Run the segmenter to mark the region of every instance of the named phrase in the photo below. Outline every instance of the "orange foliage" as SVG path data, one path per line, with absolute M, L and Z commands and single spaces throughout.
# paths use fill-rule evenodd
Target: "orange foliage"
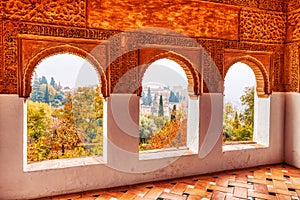
M 150 149 L 158 149 L 170 147 L 180 128 L 180 121 L 177 121 L 176 119 L 166 123 L 164 127 L 157 133 L 151 137 L 149 142 L 150 146 Z

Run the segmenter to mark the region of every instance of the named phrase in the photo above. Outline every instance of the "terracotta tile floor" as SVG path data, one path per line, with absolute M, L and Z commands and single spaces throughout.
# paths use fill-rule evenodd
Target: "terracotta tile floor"
M 123 187 L 101 190 L 80 193 L 53 197 L 43 199 L 64 200 L 82 199 L 91 200 L 102 200 L 106 199 L 113 200 L 138 200 L 142 199 L 155 200 L 205 200 L 209 199 L 224 200 L 236 200 L 240 199 L 255 200 L 265 199 L 292 200 L 300 199 L 300 169 L 284 164 L 276 164 L 278 165 L 261 166 L 253 168 L 238 170 L 227 171 L 223 172 L 196 176 L 170 180 L 158 182 L 141 184 Z

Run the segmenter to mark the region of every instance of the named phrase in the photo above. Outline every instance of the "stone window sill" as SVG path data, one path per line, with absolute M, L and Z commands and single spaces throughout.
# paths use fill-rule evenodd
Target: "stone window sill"
M 190 150 L 189 149 L 188 147 L 182 147 L 178 148 L 171 148 L 152 150 L 144 151 L 140 151 L 139 154 L 139 160 L 149 160 L 160 159 L 176 157 L 184 156 L 189 155 L 193 155 L 197 154 L 197 153 Z
M 75 158 L 63 159 L 49 160 L 38 162 L 27 164 L 25 164 L 24 171 L 26 172 L 35 171 L 48 170 L 66 168 L 73 167 L 84 166 L 100 164 L 104 164 L 102 157 L 103 156 L 90 156 L 92 157 Z
M 224 143 L 222 147 L 223 151 L 223 152 L 236 151 L 250 149 L 267 148 L 267 146 L 259 144 L 255 142 L 251 141 L 252 142 L 228 142 Z

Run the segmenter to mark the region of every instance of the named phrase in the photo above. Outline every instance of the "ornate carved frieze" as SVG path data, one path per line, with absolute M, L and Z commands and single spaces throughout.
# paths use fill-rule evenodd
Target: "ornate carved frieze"
M 259 0 L 259 4 L 258 8 L 266 10 L 277 11 L 281 12 L 285 12 L 287 9 L 287 3 L 283 0 Z
M 208 93 L 208 92 L 212 93 L 221 92 L 223 91 L 223 83 L 222 79 L 223 67 L 223 53 L 224 49 L 222 41 L 218 40 L 208 40 L 198 39 L 198 43 L 203 47 L 205 51 L 204 50 L 202 65 L 203 63 L 203 82 L 204 80 L 203 87 L 203 92 Z
M 39 24 L 25 23 L 21 23 L 20 26 L 20 33 L 23 34 L 37 35 L 46 36 L 59 37 L 76 38 L 95 39 L 102 40 L 106 40 L 108 39 L 119 32 L 118 31 L 100 30 L 93 29 L 79 28 L 71 27 L 55 26 L 49 25 L 47 26 Z
M 3 22 L 1 18 L 0 21 L 0 88 L 2 84 L 3 85 L 2 83 L 4 74 L 4 69 L 5 71 L 4 67 L 3 56 L 4 56 L 3 51 Z M 1 87 L 0 90 L 1 92 Z
M 291 92 L 299 92 L 299 49 L 298 45 L 291 43 L 292 44 L 287 44 L 285 49 L 286 55 L 285 53 L 286 58 L 284 70 L 284 82 L 286 86 L 286 91 Z
M 289 0 L 288 3 L 288 11 L 293 11 L 299 9 L 300 9 L 300 1 L 298 0 Z
M 4 71 L 2 77 L 0 77 L 2 81 L 2 83 L 0 87 L 0 93 L 2 93 L 13 94 L 17 92 L 17 62 L 18 64 L 17 57 L 17 50 L 18 52 L 17 45 L 18 41 L 17 40 L 17 35 L 19 31 L 19 25 L 18 23 L 14 21 L 4 20 L 3 23 L 3 57 L 3 63 L 2 67 Z
M 232 5 L 245 6 L 250 7 L 263 9 L 268 10 L 277 11 L 281 12 L 286 10 L 287 4 L 284 0 L 203 0 L 212 2 L 221 3 Z M 296 1 L 298 0 L 294 0 Z
M 36 22 L 50 24 L 78 26 L 82 26 L 82 27 L 86 25 L 86 0 L 58 0 L 54 1 L 50 0 L 1 0 L 1 13 L 4 18 L 23 21 Z
M 287 42 L 293 42 L 300 41 L 300 9 L 299 11 L 289 12 L 288 15 L 287 32 Z
M 240 15 L 240 41 L 247 41 L 265 43 L 285 43 L 286 27 L 286 14 L 278 12 L 261 11 L 261 10 L 246 8 L 242 8 Z
M 161 35 L 145 33 L 136 33 L 135 37 L 136 39 L 136 43 L 139 44 L 145 44 L 164 45 L 170 46 L 195 47 L 199 47 L 199 46 L 196 41 L 198 41 L 194 38 L 186 37 L 182 35 L 177 36 L 167 35 Z
M 112 76 L 111 84 L 111 89 L 112 93 L 124 93 L 133 94 L 135 93 L 140 89 L 138 73 L 139 68 L 138 63 L 138 52 L 137 50 L 135 51 L 131 51 L 123 55 L 119 58 L 120 60 L 116 63 L 115 67 L 111 72 L 111 78 Z M 120 64 L 122 65 L 117 65 Z

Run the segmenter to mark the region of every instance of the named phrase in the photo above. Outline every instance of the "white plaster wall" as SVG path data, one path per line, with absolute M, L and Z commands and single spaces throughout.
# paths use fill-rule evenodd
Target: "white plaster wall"
M 113 95 L 107 99 L 107 115 L 107 136 L 112 142 L 107 142 L 107 164 L 101 164 L 28 172 L 23 172 L 23 129 L 24 117 L 23 108 L 24 104 L 22 99 L 14 95 L 0 95 L 0 156 L 1 160 L 0 165 L 0 199 L 23 199 L 34 198 L 59 194 L 83 191 L 138 183 L 156 180 L 160 180 L 237 168 L 242 168 L 259 165 L 277 163 L 284 161 L 283 152 L 284 107 L 285 101 L 284 94 L 279 93 L 271 95 L 270 144 L 268 148 L 250 149 L 240 151 L 234 151 L 222 152 L 222 146 L 221 137 L 223 94 L 205 94 L 200 97 L 200 146 L 203 150 L 204 141 L 216 141 L 216 143 L 206 156 L 203 157 L 203 151 L 195 155 L 189 155 L 172 158 L 161 157 L 155 160 L 138 160 L 138 148 L 134 146 L 138 145 L 138 130 L 135 125 L 138 121 L 139 97 L 132 95 Z M 116 118 L 112 115 L 123 116 L 127 106 L 129 105 L 129 118 L 123 117 L 119 120 L 130 126 L 124 129 L 115 121 L 120 118 Z M 121 155 L 124 157 L 117 156 L 118 160 L 114 158 L 116 150 L 111 144 L 117 144 L 128 152 Z M 111 111 L 113 102 L 118 102 L 118 104 L 127 104 L 122 106 L 117 106 L 113 112 Z M 124 168 L 118 170 L 121 165 L 127 166 Z M 119 137 L 111 136 L 112 133 Z M 210 105 L 214 105 L 213 109 Z
M 264 146 L 269 146 L 270 119 L 270 98 L 259 98 L 255 97 L 255 102 L 254 121 L 254 130 L 253 141 L 257 142 L 259 144 L 266 145 Z
M 286 96 L 286 112 L 285 117 L 286 115 L 285 122 L 285 160 L 287 163 L 297 167 L 300 168 L 300 106 L 299 108 L 300 102 L 300 94 L 298 93 L 287 93 Z

